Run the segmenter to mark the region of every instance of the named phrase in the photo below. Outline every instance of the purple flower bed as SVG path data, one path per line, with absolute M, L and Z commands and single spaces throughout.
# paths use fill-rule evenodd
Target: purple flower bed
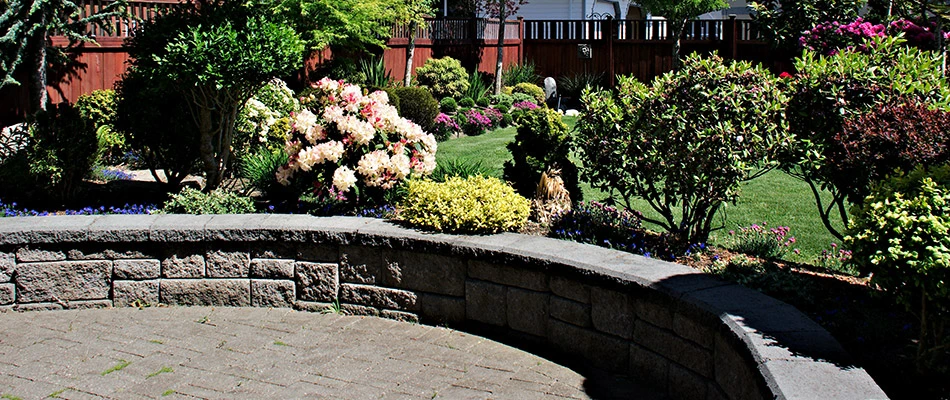
M 540 106 L 530 101 L 521 101 L 523 102 L 518 102 L 513 104 L 512 107 L 517 109 L 524 110 L 531 110 L 536 109 Z
M 158 208 L 154 205 L 149 204 L 147 205 L 129 204 L 119 207 L 107 207 L 103 206 L 95 207 L 86 207 L 76 210 L 71 209 L 53 212 L 28 209 L 19 209 L 16 202 L 7 204 L 0 201 L 0 217 L 39 216 L 62 215 L 95 215 L 118 214 L 130 215 L 141 214 L 153 214 Z

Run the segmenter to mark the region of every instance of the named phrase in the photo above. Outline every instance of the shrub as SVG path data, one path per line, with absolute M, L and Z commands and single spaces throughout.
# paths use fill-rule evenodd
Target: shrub
M 98 141 L 97 156 L 96 163 L 113 164 L 120 162 L 121 157 L 127 150 L 124 136 L 115 129 L 117 99 L 115 90 L 96 90 L 90 93 L 79 96 L 75 105 L 82 117 L 87 120 L 95 128 Z
M 491 126 L 493 129 L 501 126 L 502 119 L 503 117 L 500 111 L 496 109 L 492 108 L 487 108 L 480 111 L 480 113 L 491 121 Z
M 427 176 L 435 167 L 436 140 L 433 135 L 425 133 L 418 125 L 399 116 L 395 108 L 387 104 L 385 94 L 378 91 L 364 97 L 359 87 L 324 78 L 315 84 L 314 91 L 302 101 L 306 109 L 295 115 L 293 135 L 286 148 L 291 160 L 277 171 L 277 179 L 284 185 L 290 185 L 292 178 L 314 198 L 335 201 L 349 200 L 353 203 L 369 200 L 378 200 L 389 190 L 411 176 Z
M 29 173 L 36 185 L 48 195 L 63 201 L 71 199 L 76 195 L 83 179 L 90 171 L 97 157 L 98 141 L 95 128 L 90 120 L 82 117 L 78 109 L 67 103 L 49 106 L 49 111 L 40 111 L 27 122 L 30 139 L 26 154 Z
M 843 225 L 847 225 L 848 193 L 842 188 L 837 188 L 838 172 L 829 167 L 832 147 L 837 137 L 842 137 L 846 121 L 869 112 L 878 104 L 897 104 L 900 97 L 905 102 L 925 104 L 933 108 L 950 109 L 950 84 L 941 72 L 941 55 L 901 45 L 902 40 L 894 38 L 881 38 L 876 41 L 874 52 L 842 51 L 829 58 L 807 51 L 795 63 L 797 74 L 790 88 L 791 96 L 786 113 L 789 121 L 789 130 L 798 141 L 784 154 L 783 169 L 806 182 L 815 190 L 825 189 L 831 192 L 831 200 L 815 199 L 820 215 L 827 229 L 838 238 L 843 237 L 831 224 L 832 213 L 837 213 Z
M 531 110 L 539 108 L 539 106 L 532 101 L 528 100 L 529 101 L 520 101 L 513 104 L 513 108 L 517 110 Z
M 461 107 L 465 107 L 470 108 L 475 106 L 476 104 L 474 100 L 470 97 L 463 97 L 457 104 Z
M 557 80 L 559 94 L 575 99 L 579 99 L 585 88 L 590 87 L 594 90 L 599 90 L 604 88 L 604 73 L 594 73 L 580 72 L 573 75 L 559 77 Z
M 778 258 L 786 255 L 796 241 L 794 237 L 788 236 L 789 230 L 788 226 L 780 226 L 776 228 L 768 228 L 766 223 L 760 224 L 753 224 L 748 227 L 740 227 L 737 232 L 736 230 L 729 231 L 730 248 L 737 252 L 746 254 L 761 258 Z
M 276 174 L 277 170 L 289 161 L 287 153 L 282 150 L 275 151 L 264 148 L 259 148 L 256 152 L 247 154 L 241 157 L 240 162 L 239 170 L 241 178 L 245 179 L 248 188 L 259 192 L 265 197 L 279 197 L 279 195 L 288 191 L 277 181 Z
M 359 73 L 362 79 L 353 83 L 358 82 L 364 86 L 370 86 L 387 87 L 392 86 L 395 82 L 390 72 L 386 67 L 383 58 L 381 57 L 375 60 L 361 59 L 359 62 Z
M 534 63 L 530 61 L 519 64 L 515 64 L 511 65 L 502 72 L 502 81 L 504 86 L 514 86 L 521 83 L 526 83 L 535 84 L 541 81 L 541 76 L 536 72 L 536 68 Z
M 482 73 L 475 71 L 470 75 L 468 89 L 463 92 L 462 96 L 471 98 L 475 100 L 477 104 L 488 95 L 491 87 L 486 78 Z
M 821 23 L 803 33 L 799 40 L 803 48 L 826 55 L 833 55 L 844 49 L 855 51 L 866 52 L 870 48 L 864 43 L 869 39 L 886 36 L 885 26 L 881 24 L 873 24 L 859 17 L 851 23 L 842 24 L 837 21 Z
M 442 113 L 441 113 L 435 118 L 433 129 L 431 132 L 439 142 L 447 140 L 452 136 L 461 132 L 461 128 L 452 117 Z
M 417 124 L 426 132 L 432 131 L 434 121 L 439 112 L 439 103 L 427 89 L 420 87 L 397 87 L 392 90 L 398 97 L 400 101 L 399 115 Z
M 488 98 L 486 97 L 481 97 L 476 101 L 476 105 L 479 107 L 486 108 L 490 106 L 490 102 Z
M 670 252 L 662 250 L 662 246 L 657 247 L 656 241 L 649 238 L 642 226 L 642 216 L 640 212 L 622 208 L 618 208 L 597 202 L 577 202 L 571 210 L 555 218 L 548 235 L 554 238 L 569 240 L 581 243 L 586 243 L 618 250 L 660 258 L 669 258 Z
M 435 97 L 440 98 L 449 97 L 458 98 L 469 89 L 469 75 L 458 60 L 450 57 L 428 59 L 424 65 L 416 69 L 416 82 L 421 86 L 427 87 Z
M 377 91 L 381 91 L 385 92 L 387 96 L 388 104 L 394 107 L 398 110 L 400 109 L 401 103 L 397 93 L 396 92 L 395 87 L 382 87 L 368 86 L 364 92 L 364 95 L 368 95 L 373 93 Z M 307 93 L 309 96 L 309 91 Z
M 606 92 L 585 91 L 582 99 L 587 109 L 578 121 L 578 135 L 574 138 L 585 175 L 594 187 L 617 192 L 627 201 L 634 196 L 644 198 L 661 217 L 643 219 L 662 227 L 672 234 L 681 246 L 706 242 L 716 214 L 724 202 L 735 202 L 742 182 L 753 178 L 774 165 L 779 149 L 789 146 L 791 140 L 785 127 L 784 110 L 786 100 L 777 78 L 764 69 L 746 62 L 724 63 L 720 57 L 702 58 L 696 54 L 686 57 L 680 70 L 657 77 L 650 87 L 640 83 L 633 77 L 622 77 L 615 96 Z
M 465 112 L 462 118 L 459 119 L 459 125 L 461 126 L 464 133 L 469 136 L 475 136 L 483 134 L 490 129 L 491 129 L 493 125 L 491 120 L 483 115 L 479 110 L 472 109 Z
M 537 107 L 538 103 L 535 97 L 528 94 L 522 93 L 512 93 L 511 95 L 513 103 L 514 104 L 524 103 L 529 102 L 533 104 Z
M 401 206 L 400 219 L 413 226 L 441 232 L 480 233 L 489 233 L 516 230 L 525 225 L 530 212 L 530 202 L 514 192 L 513 188 L 494 177 L 471 176 L 467 178 L 450 177 L 441 183 L 421 180 L 411 180 L 407 186 L 407 194 Z
M 899 172 L 875 187 L 860 208 L 855 209 L 846 243 L 853 251 L 853 261 L 865 272 L 871 273 L 871 284 L 875 286 L 917 315 L 921 322 L 917 353 L 919 366 L 946 366 L 950 354 L 946 347 L 947 338 L 942 333 L 950 321 L 950 252 L 950 182 L 950 166 L 941 166 L 930 169 L 917 168 L 906 174 Z
M 545 108 L 527 111 L 516 121 L 519 125 L 515 139 L 507 147 L 513 158 L 504 164 L 504 179 L 511 182 L 516 191 L 529 198 L 533 197 L 542 173 L 551 168 L 558 169 L 573 202 L 581 200 L 581 193 L 578 183 L 577 167 L 567 158 L 570 151 L 570 134 L 560 115 L 555 111 Z
M 458 105 L 454 99 L 450 97 L 445 97 L 439 102 L 440 110 L 444 113 L 453 113 L 457 111 Z
M 494 175 L 493 169 L 483 164 L 481 160 L 474 161 L 462 159 L 450 159 L 440 161 L 438 165 L 430 177 L 434 182 L 444 182 L 451 177 L 467 178 L 477 176 L 482 176 L 486 177 Z
M 492 105 L 499 106 L 506 106 L 510 108 L 514 101 L 512 96 L 508 94 L 500 93 L 502 94 L 488 96 Z
M 494 106 L 494 107 L 500 114 L 506 114 L 509 112 L 510 108 L 511 107 L 502 104 Z
M 514 119 L 512 115 L 513 114 L 503 114 L 502 116 L 501 125 L 502 127 L 506 127 L 511 126 L 514 124 Z
M 205 193 L 192 188 L 184 188 L 181 192 L 171 195 L 170 199 L 162 206 L 161 213 L 170 214 L 194 214 L 198 215 L 209 214 L 238 214 L 255 213 L 254 202 L 248 197 L 238 195 L 238 194 L 220 189 Z
M 531 100 L 536 104 L 540 105 L 545 103 L 545 96 L 544 92 L 542 88 L 536 85 L 529 83 L 521 83 L 514 86 L 512 93 L 515 101 L 523 101 L 513 95 L 520 94 L 524 94 L 530 96 Z

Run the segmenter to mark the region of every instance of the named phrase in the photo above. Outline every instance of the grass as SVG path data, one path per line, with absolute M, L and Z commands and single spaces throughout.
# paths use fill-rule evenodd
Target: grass
M 780 171 L 772 171 L 763 176 L 742 185 L 740 198 L 736 205 L 729 204 L 725 207 L 717 222 L 722 223 L 725 229 L 713 233 L 710 239 L 711 244 L 728 247 L 728 231 L 753 224 L 767 222 L 769 226 L 789 226 L 791 235 L 797 239 L 796 246 L 802 251 L 799 255 L 789 252 L 786 258 L 791 261 L 815 264 L 822 251 L 830 248 L 830 244 L 835 241 L 822 224 L 809 187 L 804 183 Z M 497 130 L 478 136 L 455 138 L 439 144 L 437 162 L 443 165 L 451 160 L 481 161 L 483 165 L 492 169 L 496 177 L 502 177 L 503 164 L 512 158 L 505 145 L 514 140 L 517 129 L 510 127 Z M 608 193 L 595 189 L 584 181 L 582 188 L 586 201 L 608 199 Z M 658 216 L 645 201 L 631 198 L 632 207 L 648 216 Z M 576 123 L 577 117 L 564 117 L 565 123 L 572 128 Z M 661 231 L 658 226 L 646 224 L 649 229 Z
M 131 363 L 125 360 L 119 360 L 119 362 L 115 365 L 104 371 L 99 375 L 104 376 L 114 372 L 119 371 L 125 368 L 129 365 L 131 364 Z
M 162 368 L 157 371 L 150 373 L 146 376 L 146 379 L 148 379 L 164 373 L 170 373 L 174 372 L 172 368 L 165 366 L 162 367 Z
M 162 397 L 168 396 L 173 394 L 177 391 L 170 389 L 162 393 Z

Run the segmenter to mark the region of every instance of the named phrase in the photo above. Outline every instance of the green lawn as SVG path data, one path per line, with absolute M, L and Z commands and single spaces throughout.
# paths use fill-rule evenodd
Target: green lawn
M 791 235 L 797 239 L 796 245 L 801 251 L 800 256 L 790 253 L 787 258 L 792 261 L 815 263 L 823 249 L 830 249 L 830 244 L 835 241 L 821 223 L 811 192 L 806 184 L 780 171 L 774 171 L 743 185 L 740 199 L 736 205 L 727 205 L 720 216 L 726 229 L 713 233 L 711 244 L 727 245 L 728 230 L 757 223 L 767 222 L 769 226 L 789 226 Z M 437 159 L 440 163 L 453 159 L 480 161 L 484 166 L 492 167 L 497 177 L 501 177 L 504 162 L 512 158 L 505 145 L 513 140 L 516 132 L 515 128 L 503 128 L 479 136 L 455 138 L 439 144 Z M 584 200 L 604 200 L 608 195 L 583 182 Z M 644 201 L 632 198 L 633 208 L 647 215 L 657 215 Z M 577 118 L 565 117 L 565 123 L 573 128 Z

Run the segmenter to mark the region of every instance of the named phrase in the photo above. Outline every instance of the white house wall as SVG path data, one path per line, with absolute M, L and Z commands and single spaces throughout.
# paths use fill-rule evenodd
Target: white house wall
M 533 0 L 522 6 L 516 15 L 531 20 L 559 20 L 564 19 L 577 20 L 586 19 L 593 14 L 597 16 L 611 15 L 619 19 L 625 19 L 630 5 L 637 3 L 630 0 Z M 739 19 L 749 19 L 747 0 L 733 0 L 728 2 L 730 8 L 720 11 L 704 14 L 700 19 L 719 19 L 728 18 L 728 14 L 736 14 Z M 620 11 L 618 16 L 616 12 L 615 4 L 619 5 Z

